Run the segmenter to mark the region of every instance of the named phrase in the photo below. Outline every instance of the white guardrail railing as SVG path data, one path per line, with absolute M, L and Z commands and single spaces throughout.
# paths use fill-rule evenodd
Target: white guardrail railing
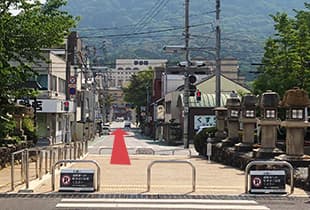
M 40 180 L 44 174 L 51 173 L 52 168 L 56 161 L 62 160 L 75 159 L 79 158 L 88 152 L 88 141 L 80 141 L 78 142 L 72 142 L 69 144 L 62 144 L 54 145 L 43 147 L 37 147 L 20 150 L 15 152 L 11 154 L 11 191 L 14 191 L 15 187 L 17 183 L 15 170 L 17 166 L 15 164 L 16 161 L 20 161 L 20 172 L 21 170 L 20 178 L 20 182 L 17 184 L 25 184 L 26 191 L 29 187 L 30 175 L 30 164 L 34 162 L 35 166 L 33 173 L 34 173 L 35 179 L 39 178 Z M 32 158 L 35 161 L 31 161 Z

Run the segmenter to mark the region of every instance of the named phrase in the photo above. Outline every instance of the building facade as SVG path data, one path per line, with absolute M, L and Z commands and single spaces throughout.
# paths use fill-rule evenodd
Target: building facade
M 137 72 L 149 69 L 153 69 L 156 67 L 164 67 L 168 61 L 164 59 L 116 59 L 116 64 L 115 69 L 112 70 L 110 74 L 110 78 L 109 87 L 121 87 L 126 86 L 130 80 L 131 76 L 137 73 Z

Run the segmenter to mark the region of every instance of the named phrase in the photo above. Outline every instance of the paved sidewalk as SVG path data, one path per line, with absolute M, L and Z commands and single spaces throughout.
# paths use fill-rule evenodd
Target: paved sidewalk
M 207 160 L 193 157 L 189 159 L 184 155 L 171 156 L 163 155 L 130 155 L 131 165 L 110 165 L 110 155 L 87 155 L 85 159 L 97 161 L 101 168 L 100 187 L 100 191 L 95 193 L 122 194 L 190 194 L 194 195 L 198 194 L 203 195 L 240 195 L 245 193 L 245 176 L 243 171 L 224 165 L 212 162 L 209 164 Z M 192 170 L 189 164 L 158 163 L 153 165 L 151 172 L 151 184 L 150 191 L 147 191 L 147 169 L 150 163 L 155 160 L 188 160 L 196 167 L 196 190 L 192 192 Z M 50 175 L 46 175 L 41 181 L 35 181 L 30 183 L 30 189 L 34 189 L 34 193 L 51 193 L 51 179 Z M 94 165 L 81 163 L 71 165 L 72 168 L 91 168 L 95 169 Z M 293 196 L 304 196 L 308 193 L 296 187 Z M 56 191 L 58 191 L 60 181 L 59 170 L 56 174 Z M 0 170 L 0 175 L 2 178 L 2 173 Z M 289 185 L 286 190 L 289 191 Z

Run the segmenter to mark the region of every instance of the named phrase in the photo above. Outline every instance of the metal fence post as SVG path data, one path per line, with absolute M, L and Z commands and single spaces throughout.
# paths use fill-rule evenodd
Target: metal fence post
M 11 156 L 11 189 L 13 192 L 14 188 L 14 171 L 15 159 L 14 155 L 16 154 L 12 153 Z
M 77 148 L 76 150 L 76 142 L 74 142 L 73 147 L 74 151 L 73 152 L 73 157 L 74 155 L 73 159 L 76 160 L 77 159 L 76 152 Z
M 45 174 L 49 173 L 48 172 L 48 151 L 46 150 L 44 151 L 45 161 Z
M 39 176 L 39 164 L 40 162 L 39 151 L 37 147 L 35 153 L 36 151 L 36 160 L 35 165 L 36 171 L 35 169 L 36 174 L 36 178 L 40 177 Z
M 63 149 L 64 154 L 63 155 L 65 160 L 67 160 L 67 146 L 65 143 L 64 147 L 64 151 Z M 64 166 L 68 165 L 66 164 L 68 163 L 64 163 Z
M 72 159 L 72 144 L 69 144 L 69 159 Z
M 26 189 L 30 188 L 29 187 L 29 152 L 27 149 L 25 150 L 26 156 L 25 160 L 26 158 L 26 165 L 25 169 L 26 175 Z
M 39 179 L 42 179 L 42 172 L 43 158 L 43 151 L 40 151 L 39 154 Z
M 24 183 L 25 181 L 25 151 L 23 150 L 21 154 L 21 182 Z
M 53 154 L 53 150 L 52 147 L 49 151 L 49 172 L 51 172 L 52 164 Z

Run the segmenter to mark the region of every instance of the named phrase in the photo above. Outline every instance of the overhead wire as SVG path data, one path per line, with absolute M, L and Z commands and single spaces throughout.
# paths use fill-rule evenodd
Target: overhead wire
M 161 7 L 166 0 L 158 0 L 153 7 L 149 11 L 151 12 L 146 12 L 144 16 L 138 20 L 138 21 L 134 26 L 134 28 L 128 33 L 135 33 L 140 31 L 145 27 L 148 22 L 152 20 L 154 13 L 156 16 L 161 9 Z M 122 39 L 118 42 L 122 42 L 126 41 L 126 37 Z
M 77 31 L 84 33 L 88 31 L 101 31 L 124 30 L 127 28 L 131 28 L 135 26 L 137 24 L 127 24 L 129 25 L 124 25 L 112 27 L 105 27 L 99 28 L 101 27 L 91 28 L 85 28 L 79 27 L 81 28 L 76 28 Z M 191 17 L 201 16 L 203 15 L 210 14 L 215 12 L 215 10 L 211 10 L 213 11 L 209 11 L 198 14 L 193 14 L 189 16 Z M 167 18 L 161 19 L 161 21 L 166 21 L 177 20 L 181 18 L 185 18 L 182 16 L 177 16 L 179 17 Z M 171 26 L 166 26 L 169 27 Z
M 174 27 L 160 30 L 146 31 L 130 33 L 114 34 L 103 35 L 85 36 L 80 36 L 80 38 L 100 38 L 117 37 L 123 37 L 139 35 L 146 34 L 160 33 L 170 31 L 182 30 L 185 28 L 182 26 L 176 26 Z M 210 22 L 206 22 L 208 23 L 203 23 L 195 24 L 188 26 L 192 28 L 202 26 L 208 24 L 210 24 Z

